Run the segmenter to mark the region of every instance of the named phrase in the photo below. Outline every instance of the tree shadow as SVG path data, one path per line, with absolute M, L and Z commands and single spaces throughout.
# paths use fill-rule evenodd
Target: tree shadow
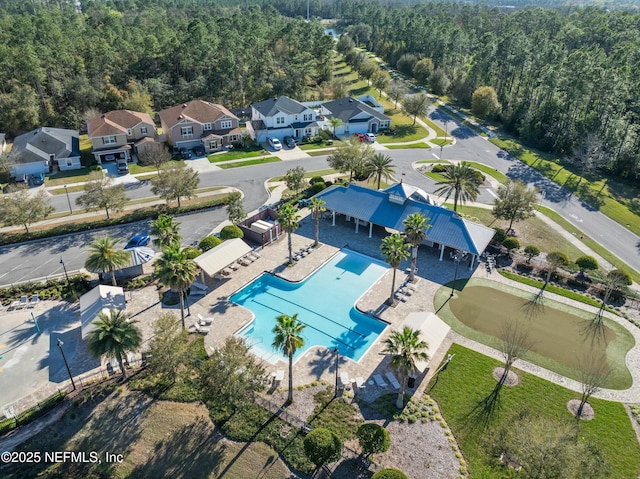
M 487 430 L 495 416 L 496 413 L 500 406 L 500 393 L 503 386 L 502 382 L 498 382 L 490 394 L 478 402 L 474 408 L 465 416 L 466 429 L 483 431 Z
M 580 334 L 584 341 L 590 341 L 593 348 L 600 343 L 606 343 L 606 335 L 607 329 L 602 316 L 596 315 L 592 320 L 585 320 L 581 322 Z
M 523 311 L 525 315 L 525 317 L 529 320 L 537 319 L 543 315 L 545 311 L 544 298 L 544 291 L 547 285 L 544 285 L 537 294 L 532 295 L 528 300 L 525 300 L 519 309 Z
M 407 136 L 413 135 L 417 132 L 417 128 L 415 125 L 405 124 L 403 125 L 398 125 L 394 127 L 395 135 L 396 137 L 400 137 L 401 138 Z

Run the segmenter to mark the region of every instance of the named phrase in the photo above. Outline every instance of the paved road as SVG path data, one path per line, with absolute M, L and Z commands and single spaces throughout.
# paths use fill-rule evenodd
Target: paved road
M 514 159 L 469 128 L 460 124 L 440 110 L 432 110 L 430 117 L 456 139 L 456 144 L 445 149 L 442 156 L 446 159 L 463 159 L 480 162 L 498 169 L 514 179 L 518 178 L 539 188 L 544 194 L 543 204 L 552 208 L 590 237 L 596 240 L 636 270 L 640 272 L 640 238 L 627 229 L 590 207 L 532 169 Z M 96 235 L 104 235 L 105 229 L 66 237 L 4 247 L 0 248 L 1 263 L 0 285 L 61 274 L 62 270 L 59 260 L 62 255 L 69 272 L 83 267 L 86 247 Z M 233 186 L 242 190 L 245 196 L 245 210 L 251 211 L 268 201 L 268 193 L 263 184 L 268 178 L 284 174 L 288 169 L 301 165 L 308 171 L 327 168 L 326 155 L 297 160 L 216 171 L 201 174 L 200 186 Z M 440 149 L 387 150 L 397 166 L 398 176 L 408 183 L 418 186 L 431 193 L 435 190 L 435 182 L 419 173 L 411 166 L 414 162 L 440 156 Z M 181 217 L 184 244 L 189 244 L 202 238 L 226 218 L 223 208 Z M 127 196 L 133 200 L 152 196 L 148 181 L 127 185 Z M 139 231 L 148 229 L 147 223 L 110 228 L 111 235 L 127 238 Z M 66 195 L 53 195 L 52 204 L 59 212 L 68 210 Z M 491 191 L 484 189 L 478 201 L 491 203 L 494 197 Z M 79 193 L 70 193 L 70 198 L 73 206 Z

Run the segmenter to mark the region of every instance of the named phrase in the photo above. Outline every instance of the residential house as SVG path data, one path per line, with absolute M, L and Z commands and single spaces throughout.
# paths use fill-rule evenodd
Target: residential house
M 92 153 L 99 165 L 104 162 L 122 159 L 132 162 L 132 153 L 136 153 L 151 141 L 155 140 L 157 132 L 154 122 L 149 114 L 127 110 L 115 110 L 104 114 L 99 117 L 91 119 L 87 121 L 88 136 L 92 143 Z
M 38 173 L 46 174 L 51 172 L 78 169 L 82 167 L 80 159 L 79 140 L 79 131 L 46 127 L 42 127 L 19 136 L 15 138 L 9 158 L 10 166 L 10 176 L 14 177 L 21 174 L 28 175 Z
M 251 121 L 247 123 L 247 130 L 255 141 L 264 142 L 269 136 L 281 140 L 286 136 L 290 136 L 300 139 L 306 136 L 311 137 L 317 135 L 320 126 L 318 122 L 317 114 L 312 108 L 285 96 L 281 96 L 256 103 L 251 105 Z
M 192 100 L 190 102 L 172 107 L 159 112 L 162 129 L 168 143 L 176 148 L 192 148 L 202 145 L 207 153 L 220 150 L 242 140 L 242 134 L 239 127 L 238 118 L 223 106 L 200 100 Z
M 384 107 L 377 102 L 372 96 L 364 96 L 357 99 L 350 97 L 343 98 L 323 103 L 320 108 L 321 115 L 327 119 L 327 125 L 329 118 L 339 118 L 342 122 L 340 126 L 335 129 L 335 135 L 350 135 L 356 133 L 378 133 L 378 131 L 389 128 L 391 124 L 391 118 L 384 114 Z

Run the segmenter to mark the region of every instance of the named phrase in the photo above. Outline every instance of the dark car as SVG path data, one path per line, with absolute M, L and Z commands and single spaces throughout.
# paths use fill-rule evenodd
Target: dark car
M 145 234 L 138 234 L 131 238 L 127 244 L 124 249 L 129 249 L 148 245 L 150 241 L 150 239 L 149 235 Z
M 32 182 L 34 186 L 38 186 L 43 185 L 45 181 L 45 177 L 44 173 L 36 173 L 32 175 Z
M 296 144 L 295 140 L 293 137 L 289 136 L 285 136 L 283 139 L 283 140 L 285 144 L 288 148 L 295 148 Z
M 200 157 L 200 156 L 204 156 L 205 152 L 204 147 L 200 145 L 193 148 L 192 150 L 195 156 Z
M 180 155 L 182 159 L 186 160 L 192 158 L 192 152 L 186 148 L 182 147 L 184 148 L 180 148 Z

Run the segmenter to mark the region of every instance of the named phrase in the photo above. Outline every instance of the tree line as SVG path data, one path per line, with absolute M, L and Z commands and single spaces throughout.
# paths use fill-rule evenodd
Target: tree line
M 201 98 L 223 104 L 229 108 L 242 107 L 271 96 L 282 95 L 303 99 L 307 91 L 330 79 L 332 39 L 325 36 L 321 24 L 283 17 L 272 7 L 223 8 L 217 4 L 162 2 L 85 2 L 81 14 L 74 9 L 36 2 L 0 11 L 0 131 L 15 134 L 43 125 L 82 128 L 85 118 L 121 107 L 150 113 L 193 98 Z
M 561 10 L 549 9 L 517 9 L 511 12 L 489 6 L 452 3 L 424 3 L 408 7 L 390 8 L 379 3 L 345 0 L 342 4 L 343 26 L 354 43 L 375 52 L 389 64 L 426 85 L 434 94 L 451 96 L 466 107 L 471 107 L 474 92 L 481 87 L 489 87 L 496 92 L 497 107 L 486 110 L 487 115 L 529 146 L 571 158 L 589 135 L 598 139 L 603 160 L 600 168 L 620 177 L 635 180 L 640 177 L 640 81 L 637 74 L 640 14 L 627 11 L 613 11 L 592 7 Z

